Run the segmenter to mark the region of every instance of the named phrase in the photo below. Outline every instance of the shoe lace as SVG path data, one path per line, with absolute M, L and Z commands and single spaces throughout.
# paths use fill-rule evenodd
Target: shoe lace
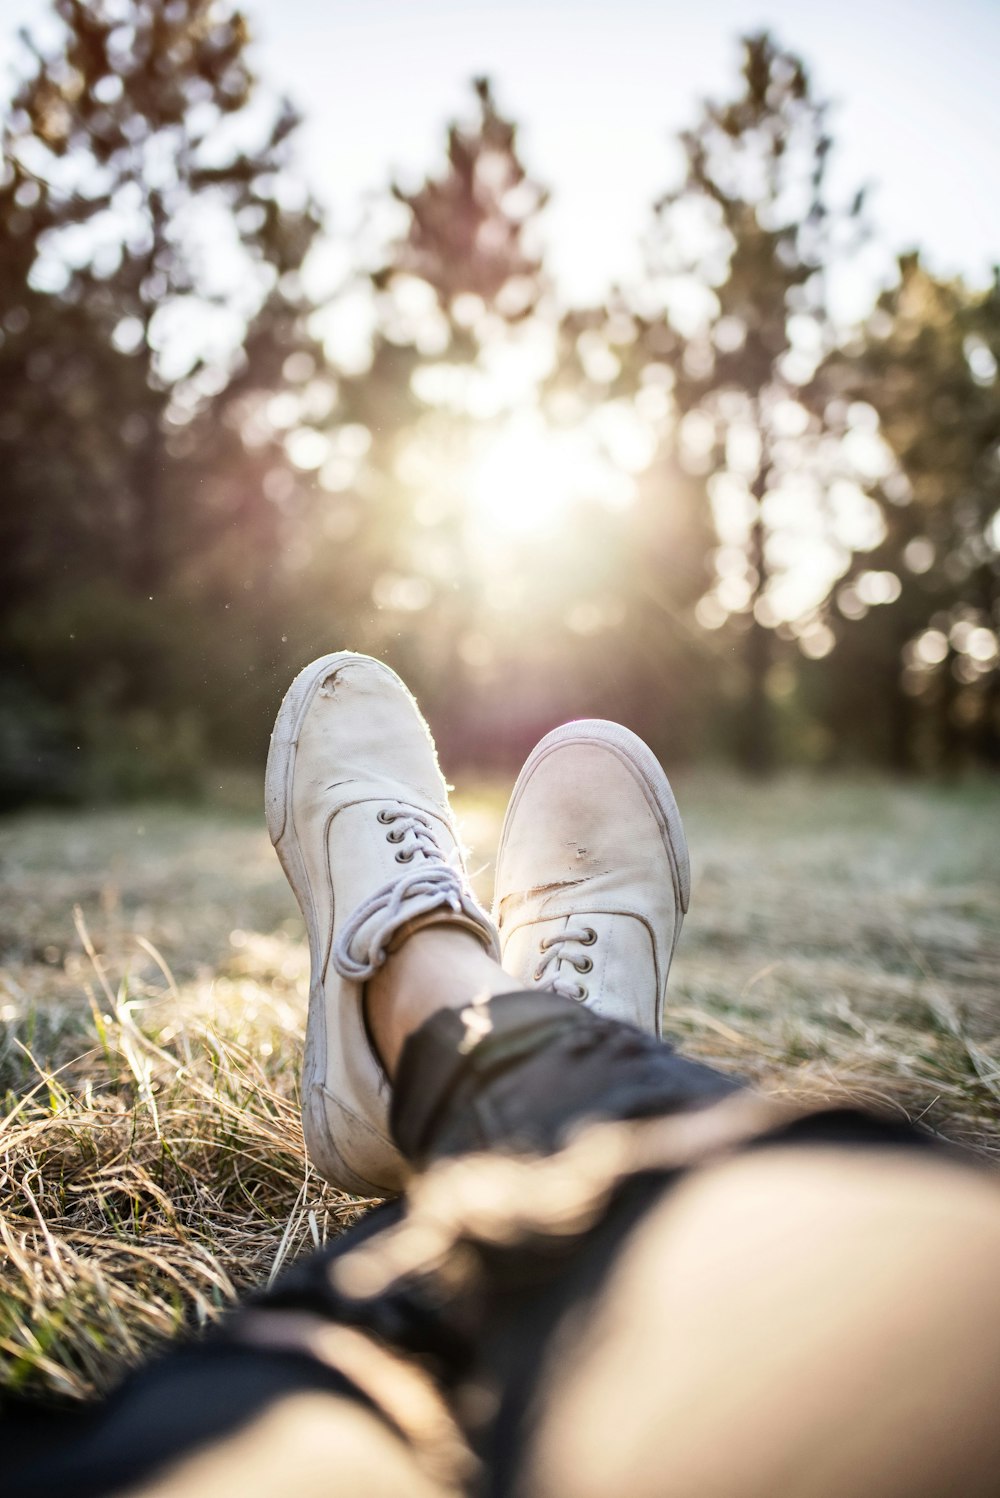
M 534 974 L 534 980 L 537 985 L 567 998 L 582 1001 L 588 997 L 588 989 L 577 980 L 563 975 L 560 970 L 564 963 L 570 964 L 578 974 L 592 971 L 593 963 L 589 955 L 580 960 L 579 955 L 567 949 L 573 946 L 592 946 L 597 939 L 595 930 L 590 926 L 568 927 L 558 934 L 543 938 L 539 945 L 541 960 Z
M 423 814 L 401 803 L 395 803 L 378 810 L 377 819 L 380 824 L 392 829 L 386 833 L 386 841 L 400 845 L 396 854 L 396 862 L 409 863 L 418 855 L 428 860 L 444 861 L 429 818 Z
M 402 925 L 441 907 L 463 913 L 487 930 L 486 918 L 467 889 L 462 871 L 443 856 L 428 818 L 399 802 L 381 808 L 377 821 L 393 830 L 386 834 L 387 841 L 400 845 L 395 860 L 406 865 L 419 857 L 420 863 L 388 882 L 359 905 L 341 929 L 331 953 L 332 964 L 342 977 L 360 982 L 371 978 L 386 959 L 391 938 Z

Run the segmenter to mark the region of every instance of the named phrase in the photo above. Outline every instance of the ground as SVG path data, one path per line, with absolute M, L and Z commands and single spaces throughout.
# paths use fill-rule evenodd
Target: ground
M 306 1168 L 295 1097 L 308 968 L 301 921 L 256 812 L 229 807 L 32 813 L 0 822 L 0 1090 L 3 1094 L 0 1286 L 0 1383 L 76 1396 L 107 1386 L 143 1350 L 179 1328 L 213 1318 L 234 1296 L 358 1215 L 366 1205 L 323 1186 Z M 671 979 L 670 1029 L 686 1048 L 781 1093 L 861 1096 L 995 1159 L 1000 1152 L 1000 782 L 941 787 L 790 777 L 761 788 L 722 776 L 702 776 L 676 785 L 693 853 L 693 899 Z M 457 804 L 480 894 L 490 898 L 494 848 L 507 787 L 460 784 Z

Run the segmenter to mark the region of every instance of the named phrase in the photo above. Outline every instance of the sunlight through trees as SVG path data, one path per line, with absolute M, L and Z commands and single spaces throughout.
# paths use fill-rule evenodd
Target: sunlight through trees
M 914 252 L 857 327 L 832 312 L 829 281 L 876 230 L 862 192 L 838 204 L 826 185 L 835 144 L 829 111 L 802 60 L 767 34 L 746 38 L 729 98 L 705 104 L 681 139 L 684 172 L 650 208 L 645 274 L 593 306 L 569 305 L 546 268 L 542 230 L 550 188 L 536 180 L 493 84 L 480 78 L 422 182 L 389 183 L 353 240 L 328 223 L 296 169 L 297 113 L 252 74 L 246 21 L 222 0 L 55 0 L 62 44 L 21 48 L 19 83 L 4 113 L 0 214 L 0 754 L 6 800 L 195 788 L 213 760 L 258 763 L 283 682 L 309 656 L 344 645 L 384 655 L 420 692 L 450 760 L 508 764 L 553 721 L 589 714 L 624 718 L 666 755 L 735 758 L 748 768 L 857 759 L 913 770 L 1000 760 L 1000 293 L 936 279 Z

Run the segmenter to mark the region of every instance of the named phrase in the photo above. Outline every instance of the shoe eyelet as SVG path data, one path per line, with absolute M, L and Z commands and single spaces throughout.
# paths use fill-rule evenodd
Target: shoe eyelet
M 536 982 L 541 982 L 543 975 L 540 969 L 536 969 L 533 974 L 532 981 Z
M 402 830 L 394 829 L 386 834 L 386 840 L 391 843 L 398 843 L 402 841 L 404 834 Z
M 589 991 L 585 985 L 578 985 L 578 991 L 577 998 L 581 1003 L 587 999 Z
M 387 825 L 395 820 L 395 814 L 383 808 L 377 814 L 377 821 L 383 825 Z
M 590 973 L 593 969 L 593 962 L 591 958 L 587 957 L 579 961 L 574 963 L 575 970 L 580 973 Z
M 597 938 L 597 933 L 593 928 L 587 927 L 585 929 L 586 934 L 581 940 L 581 945 L 590 946 L 596 942 Z
M 413 860 L 414 854 L 413 849 L 407 852 L 401 851 L 396 853 L 395 860 L 399 863 L 407 863 Z

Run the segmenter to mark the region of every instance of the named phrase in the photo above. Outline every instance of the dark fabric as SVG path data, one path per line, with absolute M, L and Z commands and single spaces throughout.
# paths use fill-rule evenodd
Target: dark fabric
M 358 1401 L 371 1409 L 375 1406 L 340 1373 L 301 1353 L 244 1348 L 213 1336 L 175 1348 L 128 1378 L 106 1402 L 74 1413 L 37 1412 L 25 1420 L 23 1406 L 6 1407 L 0 1426 L 1 1491 L 13 1498 L 109 1498 L 185 1455 L 243 1427 L 279 1399 L 290 1394 L 313 1391 Z
M 401 1150 L 417 1166 L 475 1151 L 553 1152 L 575 1128 L 587 1121 L 646 1117 L 706 1106 L 738 1090 L 741 1084 L 689 1059 L 634 1029 L 597 1016 L 574 1001 L 536 990 L 500 995 L 477 1009 L 489 1027 L 476 1044 L 466 1048 L 471 1033 L 458 1012 L 444 1009 L 433 1016 L 406 1042 L 394 1089 L 392 1128 Z M 397 1350 L 418 1356 L 447 1388 L 455 1387 L 478 1361 L 471 1326 L 478 1336 L 482 1317 L 466 1303 L 445 1314 L 436 1288 L 410 1280 L 370 1300 L 359 1302 L 337 1290 L 332 1270 L 337 1261 L 380 1232 L 399 1224 L 406 1215 L 405 1198 L 383 1203 L 331 1245 L 288 1269 L 274 1287 L 249 1302 L 282 1310 L 317 1311 L 339 1323 L 366 1329 Z M 526 1279 L 548 1284 L 557 1255 L 544 1254 L 535 1272 L 520 1249 L 510 1267 L 519 1295 Z M 490 1270 L 500 1283 L 505 1268 L 497 1259 Z
M 601 1119 L 634 1119 L 705 1107 L 739 1090 L 743 1083 L 678 1054 L 672 1047 L 624 1024 L 597 1015 L 574 1001 L 554 994 L 529 990 L 497 996 L 477 1010 L 489 1027 L 478 1040 L 457 1010 L 437 1012 L 405 1043 L 395 1087 L 391 1119 L 394 1135 L 403 1153 L 416 1165 L 467 1152 L 499 1149 L 550 1154 L 583 1122 Z
M 486 1470 L 486 1492 L 493 1498 L 512 1492 L 545 1352 L 567 1316 L 581 1312 L 599 1291 L 623 1242 L 680 1172 L 644 1170 L 616 1184 L 595 1222 L 581 1233 L 534 1231 L 497 1242 L 471 1231 L 458 1246 L 467 1270 L 459 1290 L 446 1289 L 447 1277 L 411 1274 L 364 1300 L 338 1289 L 337 1263 L 384 1235 L 406 1230 L 407 1199 L 385 1203 L 329 1247 L 291 1267 L 271 1289 L 250 1299 L 254 1310 L 303 1311 L 361 1329 L 429 1371 L 451 1402 Z M 476 1009 L 477 1023 L 472 1027 L 454 1010 L 436 1013 L 406 1044 L 395 1091 L 391 1125 L 401 1148 L 416 1165 L 444 1162 L 472 1151 L 552 1153 L 587 1121 L 646 1119 L 710 1107 L 740 1091 L 742 1085 L 628 1027 L 595 1015 L 572 1001 L 535 991 L 501 996 Z M 240 1311 L 207 1337 L 174 1350 L 125 1381 L 116 1396 L 69 1422 L 35 1425 L 36 1455 L 20 1470 L 8 1459 L 5 1490 L 21 1498 L 110 1495 L 191 1450 L 245 1424 L 284 1393 L 315 1389 L 371 1403 L 339 1374 L 303 1354 L 270 1352 L 240 1341 Z M 770 1138 L 863 1144 L 917 1143 L 920 1135 L 842 1108 L 777 1130 Z M 0 1419 L 0 1449 L 8 1448 L 6 1421 Z

